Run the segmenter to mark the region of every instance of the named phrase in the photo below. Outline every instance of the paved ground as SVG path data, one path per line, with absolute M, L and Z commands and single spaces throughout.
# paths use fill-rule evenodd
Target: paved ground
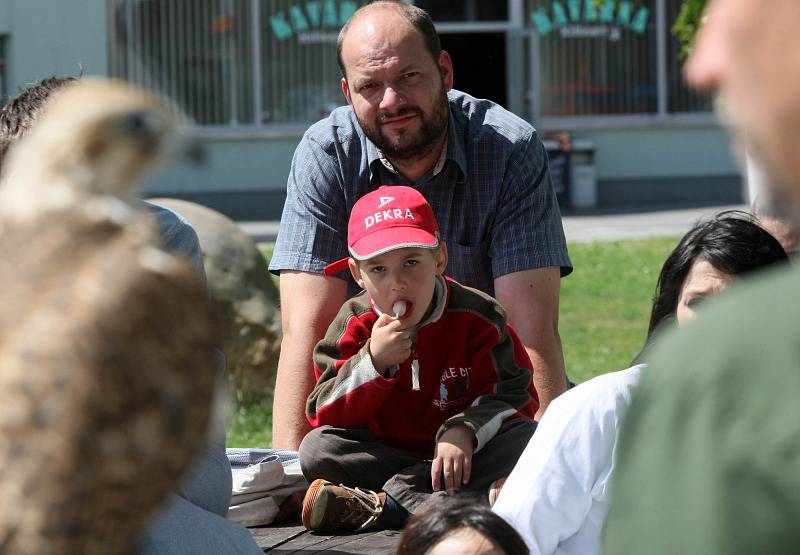
M 699 208 L 656 210 L 644 212 L 591 214 L 581 215 L 567 215 L 563 218 L 566 236 L 569 242 L 605 241 L 678 235 L 683 234 L 698 220 L 726 209 L 745 209 L 744 204 L 734 206 L 716 206 Z M 262 222 L 238 222 L 245 232 L 258 242 L 271 242 L 275 240 L 278 228 L 278 221 L 266 221 Z
M 733 206 L 716 206 L 699 208 L 679 209 L 617 214 L 581 215 L 568 215 L 563 218 L 566 237 L 569 242 L 586 242 L 619 240 L 665 236 L 682 235 L 687 231 L 699 220 L 710 217 L 723 210 L 734 209 L 744 210 L 748 208 L 742 204 Z

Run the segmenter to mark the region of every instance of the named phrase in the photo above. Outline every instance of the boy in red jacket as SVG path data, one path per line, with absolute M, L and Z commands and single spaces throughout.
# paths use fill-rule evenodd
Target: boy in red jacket
M 302 471 L 311 484 L 303 502 L 302 519 L 308 529 L 320 531 L 351 531 L 370 528 L 398 528 L 432 496 L 461 489 L 485 492 L 510 472 L 534 432 L 538 399 L 532 385 L 532 364 L 522 344 L 507 323 L 504 311 L 494 298 L 442 276 L 447 263 L 447 246 L 441 241 L 433 210 L 419 191 L 405 186 L 384 186 L 360 198 L 352 208 L 348 229 L 349 257 L 327 266 L 328 275 L 348 268 L 362 292 L 346 302 L 313 353 L 317 383 L 307 402 L 307 417 L 315 428 L 303 439 L 299 454 Z

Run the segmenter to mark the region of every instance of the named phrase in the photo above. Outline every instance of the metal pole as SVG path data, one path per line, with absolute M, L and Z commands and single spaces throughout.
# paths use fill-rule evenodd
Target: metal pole
M 528 92 L 530 107 L 531 118 L 533 123 L 537 129 L 542 130 L 541 97 L 541 91 L 542 87 L 541 78 L 541 63 L 540 59 L 541 51 L 539 33 L 533 28 L 529 31 L 530 43 L 530 67 L 531 85 Z
M 263 125 L 262 114 L 263 110 L 262 89 L 262 57 L 261 26 L 261 0 L 251 0 L 252 36 L 253 60 L 253 96 L 254 124 L 259 127 Z
M 665 0 L 656 0 L 656 43 L 657 49 L 656 53 L 657 59 L 657 109 L 658 117 L 666 119 L 668 115 L 667 56 L 667 34 L 669 31 L 667 24 Z
M 236 127 L 239 125 L 238 114 L 239 77 L 237 64 L 238 62 L 235 55 L 236 50 L 235 35 L 237 31 L 235 23 L 235 8 L 231 0 L 225 0 L 225 6 L 224 13 L 222 17 L 229 18 L 231 27 L 224 32 L 225 40 L 221 46 L 228 64 L 228 71 L 224 74 L 229 80 L 228 87 L 230 116 L 229 119 L 229 126 Z
M 506 32 L 506 64 L 507 108 L 521 116 L 524 111 L 524 93 L 525 85 L 522 48 L 524 43 L 522 31 L 524 26 L 522 0 L 508 0 L 508 16 L 511 29 Z

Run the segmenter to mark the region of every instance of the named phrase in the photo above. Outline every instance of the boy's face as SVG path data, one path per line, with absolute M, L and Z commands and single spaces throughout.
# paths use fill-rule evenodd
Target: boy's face
M 427 312 L 433 297 L 435 286 L 435 276 L 442 274 L 447 264 L 447 251 L 443 242 L 438 249 L 402 248 L 391 251 L 359 263 L 350 257 L 349 267 L 354 278 L 360 287 L 366 289 L 375 306 L 383 313 L 394 315 L 393 306 L 398 301 L 406 301 L 406 311 L 400 318 L 406 327 L 411 327 L 420 323 Z

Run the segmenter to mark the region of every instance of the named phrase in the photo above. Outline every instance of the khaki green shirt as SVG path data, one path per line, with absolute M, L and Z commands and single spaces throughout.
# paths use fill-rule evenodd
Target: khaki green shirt
M 697 320 L 667 334 L 646 358 L 650 363 L 624 422 L 620 436 L 619 455 L 610 508 L 604 531 L 604 554 L 757 554 L 800 553 L 800 267 L 783 268 L 758 277 L 709 302 Z

